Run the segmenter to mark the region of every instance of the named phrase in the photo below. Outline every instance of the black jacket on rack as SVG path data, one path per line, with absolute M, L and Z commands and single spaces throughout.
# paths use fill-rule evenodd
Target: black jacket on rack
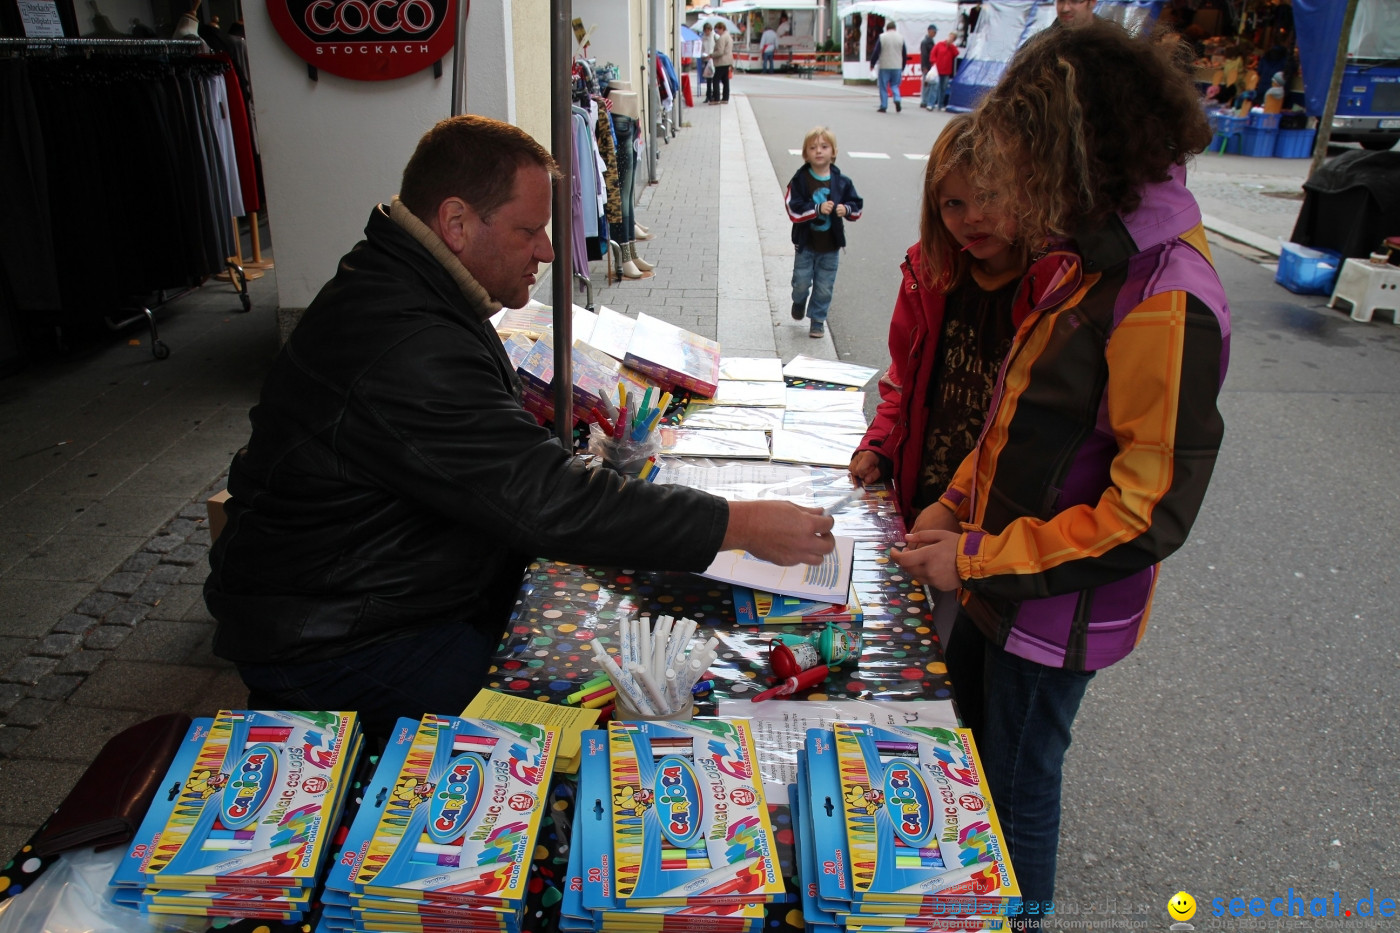
M 106 320 L 117 311 L 160 290 L 195 285 L 221 268 L 234 250 L 228 186 L 213 125 L 218 118 L 213 82 L 222 86 L 225 63 L 191 57 L 169 58 L 148 54 L 0 58 L 0 147 L 6 168 L 0 178 L 0 284 L 0 313 L 18 333 L 39 334 L 59 330 L 67 337 L 107 332 Z

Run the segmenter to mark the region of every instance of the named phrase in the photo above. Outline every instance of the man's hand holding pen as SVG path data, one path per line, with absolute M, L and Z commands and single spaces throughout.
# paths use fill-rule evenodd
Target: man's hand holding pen
M 833 519 L 818 509 L 803 507 L 784 501 L 737 501 L 729 503 L 729 521 L 722 549 L 740 548 L 761 559 L 783 566 L 799 564 L 820 564 L 825 555 L 834 550 L 835 544 L 832 534 Z

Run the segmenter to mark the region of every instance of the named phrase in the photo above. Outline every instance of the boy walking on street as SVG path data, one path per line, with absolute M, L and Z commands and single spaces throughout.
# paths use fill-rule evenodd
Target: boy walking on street
M 877 40 L 870 61 L 871 67 L 877 71 L 877 80 L 880 102 L 878 112 L 886 112 L 888 99 L 892 95 L 896 112 L 902 111 L 900 85 L 907 54 L 905 42 L 896 30 L 896 24 L 892 20 L 886 22 L 885 31 Z
M 809 336 L 816 339 L 824 336 L 841 250 L 845 247 L 844 220 L 856 221 L 861 216 L 863 202 L 850 179 L 836 167 L 837 145 L 831 129 L 819 126 L 805 136 L 803 148 L 804 164 L 789 182 L 785 196 L 789 218 L 792 222 L 792 241 L 796 249 L 792 279 L 792 318 L 799 321 L 805 317 L 810 320 Z

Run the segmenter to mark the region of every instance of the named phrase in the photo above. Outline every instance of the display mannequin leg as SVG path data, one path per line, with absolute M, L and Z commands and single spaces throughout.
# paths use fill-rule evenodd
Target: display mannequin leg
M 643 272 L 651 272 L 656 266 L 638 257 L 635 241 L 628 244 L 627 249 L 627 256 L 638 269 Z

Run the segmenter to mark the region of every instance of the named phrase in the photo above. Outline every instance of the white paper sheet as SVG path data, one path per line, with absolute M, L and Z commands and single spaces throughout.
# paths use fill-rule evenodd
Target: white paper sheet
M 797 412 L 864 411 L 865 393 L 852 391 L 799 389 L 788 388 L 786 392 L 786 407 L 788 411 Z
M 864 386 L 879 370 L 854 363 L 816 358 L 804 355 L 799 355 L 783 367 L 782 372 L 785 377 L 799 378 L 859 387 Z
M 817 565 L 801 564 L 785 567 L 762 560 L 742 550 L 722 550 L 701 576 L 711 579 L 765 591 L 825 602 L 843 602 L 849 589 L 853 558 L 854 539 L 834 534 L 835 548 Z
M 772 432 L 772 448 L 771 459 L 775 461 L 802 463 L 813 465 L 839 467 L 847 466 L 862 438 L 861 434 L 816 434 L 798 430 L 779 429 Z
M 812 701 L 774 700 L 755 703 L 748 699 L 719 700 L 717 712 L 720 717 L 749 719 L 758 753 L 760 770 L 767 790 L 770 786 L 783 787 L 796 781 L 797 753 L 805 741 L 806 731 L 811 728 L 829 728 L 835 721 L 859 721 L 881 726 L 931 726 L 953 728 L 959 726 L 951 700 L 890 701 L 886 700 L 834 700 Z M 755 684 L 760 689 L 767 685 Z
M 782 362 L 775 357 L 763 358 L 722 357 L 720 365 L 720 379 L 727 380 L 765 381 L 780 383 L 784 381 Z
M 772 431 L 783 425 L 784 408 L 722 406 L 718 405 L 690 405 L 682 421 L 682 426 L 688 429 L 706 429 L 755 430 Z

